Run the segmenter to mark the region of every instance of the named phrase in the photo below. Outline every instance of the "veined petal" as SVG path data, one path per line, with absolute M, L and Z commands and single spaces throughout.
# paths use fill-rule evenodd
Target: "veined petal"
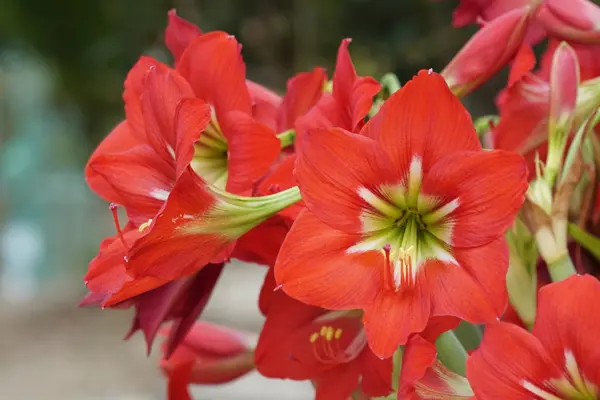
M 194 38 L 202 34 L 202 31 L 197 26 L 178 16 L 175 9 L 171 9 L 168 13 L 168 24 L 165 30 L 165 43 L 175 60 L 176 63 L 183 53 L 185 49 Z
M 336 100 L 345 117 L 345 123 L 339 126 L 355 133 L 370 110 L 372 105 L 374 96 L 381 90 L 381 84 L 371 77 L 359 77 L 357 74 L 351 59 L 348 49 L 351 39 L 344 39 L 339 47 L 333 79 L 333 96 Z
M 394 162 L 396 169 L 403 170 L 415 156 L 422 160 L 422 167 L 425 174 L 437 160 L 450 153 L 463 150 L 480 150 L 481 146 L 469 114 L 462 104 L 450 91 L 445 81 L 439 74 L 429 71 L 420 71 L 419 74 L 388 99 L 377 114 L 361 129 L 361 135 L 376 139 Z
M 496 313 L 485 293 L 474 279 L 459 265 L 430 260 L 422 268 L 431 294 L 432 316 L 454 316 L 476 324 L 492 322 L 498 319 L 500 315 Z
M 500 316 L 504 314 L 508 303 L 508 296 L 506 284 L 506 277 L 508 269 L 508 249 L 506 241 L 504 237 L 500 237 L 486 245 L 474 248 L 464 249 L 453 248 L 453 254 L 461 267 L 475 282 L 485 297 L 487 303 L 490 304 L 496 316 Z
M 194 97 L 192 89 L 186 80 L 176 71 L 168 67 L 152 66 L 146 74 L 142 96 L 142 109 L 147 137 L 149 142 L 154 148 L 156 152 L 166 160 L 173 160 L 177 141 L 175 126 L 177 108 L 183 99 Z
M 279 155 L 281 147 L 280 142 L 271 129 L 257 122 L 250 116 L 238 111 L 232 111 L 222 115 L 221 126 L 228 143 L 228 178 L 226 187 L 228 192 L 241 194 L 251 189 L 259 179 L 263 177 Z
M 315 400 L 347 400 L 354 390 L 358 387 L 360 375 L 360 366 L 356 363 L 346 363 L 338 366 L 322 374 L 316 381 L 316 387 Z
M 210 217 L 210 211 L 216 206 L 218 201 L 215 195 L 206 190 L 202 181 L 194 172 L 188 169 L 179 178 L 162 211 L 152 223 L 146 236 L 135 244 L 130 251 L 130 256 L 127 266 L 128 273 L 136 278 L 148 276 L 158 278 L 167 281 L 184 277 L 198 270 L 208 263 L 233 240 L 222 232 L 205 232 L 196 228 L 205 224 Z
M 487 326 L 481 346 L 467 359 L 467 376 L 475 394 L 478 400 L 512 399 L 517 400 L 529 400 L 536 397 L 534 392 L 537 388 L 557 396 L 556 392 L 551 386 L 550 380 L 560 378 L 562 373 L 543 347 L 539 340 L 525 330 L 512 324 L 500 322 Z
M 211 119 L 211 111 L 209 106 L 203 101 L 199 99 L 185 99 L 179 105 L 177 109 L 175 122 L 176 132 L 175 154 L 176 168 L 176 176 L 178 176 L 189 166 L 194 154 L 194 143 L 199 138 Z
M 144 92 L 146 75 L 151 68 L 158 68 L 162 70 L 170 69 L 168 66 L 151 57 L 143 56 L 135 64 L 128 73 L 124 85 L 123 99 L 125 104 L 125 115 L 132 134 L 137 136 L 142 140 L 147 141 L 145 129 L 145 124 L 142 109 L 142 93 Z
M 286 130 L 295 128 L 295 120 L 303 115 L 315 105 L 323 93 L 323 86 L 327 77 L 324 68 L 316 67 L 310 72 L 299 73 L 287 82 L 287 90 L 280 107 L 277 119 L 277 131 L 281 132 Z
M 137 224 L 141 224 L 154 217 L 160 208 L 168 197 L 175 179 L 174 170 L 170 164 L 162 158 L 158 156 L 149 145 L 135 147 L 124 152 L 95 157 L 88 165 L 88 169 L 98 176 L 102 176 L 104 180 L 118 196 L 119 203 L 125 207 L 130 218 Z
M 384 263 L 382 252 L 347 253 L 347 249 L 356 243 L 357 236 L 339 231 L 322 222 L 308 210 L 303 210 L 294 223 L 281 248 L 275 267 L 275 277 L 277 282 L 288 295 L 306 303 L 330 309 L 356 309 L 363 308 L 371 302 L 381 285 L 381 274 Z
M 146 144 L 145 137 L 141 139 L 136 135 L 133 134 L 127 121 L 122 121 L 107 135 L 94 151 L 87 164 L 85 170 L 86 181 L 89 187 L 98 195 L 107 201 L 121 204 L 121 195 L 115 191 L 110 182 L 110 179 L 107 180 L 102 174 L 96 172 L 93 167 L 95 161 L 105 155 L 125 151 L 137 146 Z
M 372 209 L 362 195 L 360 190 L 374 188 L 386 183 L 392 185 L 398 183 L 402 179 L 401 175 L 393 175 L 395 171 L 386 165 L 386 157 L 377 147 L 373 140 L 339 129 L 317 129 L 307 132 L 299 143 L 295 174 L 306 205 L 318 218 L 335 228 L 354 233 L 362 232 L 363 226 L 361 219 L 362 212 Z
M 435 345 L 429 342 L 418 335 L 413 335 L 407 344 L 404 351 L 398 394 L 401 399 L 422 399 L 455 400 L 472 398 L 473 394 L 467 379 L 449 370 L 436 358 L 437 354 Z
M 218 117 L 229 110 L 238 110 L 250 115 L 251 111 L 251 101 L 246 83 L 245 70 L 245 65 L 240 53 L 241 47 L 234 37 L 224 32 L 215 31 L 201 35 L 193 40 L 183 53 L 177 65 L 177 69 L 190 83 L 197 97 L 214 106 Z
M 409 288 L 399 292 L 387 291 L 380 291 L 370 305 L 365 308 L 363 320 L 368 340 L 369 346 L 378 357 L 383 358 L 391 357 L 398 346 L 406 343 L 411 334 L 422 331 L 425 327 L 430 316 L 431 310 L 430 297 L 427 286 L 422 282 L 418 282 L 413 288 Z
M 362 377 L 360 385 L 361 391 L 368 396 L 375 397 L 388 395 L 393 391 L 391 382 L 392 378 L 393 358 L 381 359 L 376 356 L 370 349 L 365 349 L 358 360 L 361 367 L 361 373 Z
M 595 277 L 588 275 L 573 276 L 564 281 L 550 284 L 540 289 L 538 297 L 538 308 L 533 333 L 549 352 L 556 364 L 566 368 L 566 355 L 570 353 L 578 367 L 583 377 L 600 389 L 600 371 L 598 367 L 600 360 L 600 350 L 596 344 L 595 338 L 600 330 L 600 313 L 597 307 L 591 306 L 600 302 L 600 283 Z
M 522 157 L 516 154 L 502 151 L 487 151 L 483 152 L 460 152 L 448 155 L 435 164 L 425 177 L 421 190 L 425 194 L 439 198 L 441 205 L 457 200 L 459 205 L 442 220 L 439 226 L 448 226 L 452 233 L 449 245 L 456 247 L 475 247 L 488 243 L 503 234 L 512 223 L 514 218 L 524 201 L 524 195 L 527 188 L 527 167 Z M 439 238 L 448 241 L 446 237 Z

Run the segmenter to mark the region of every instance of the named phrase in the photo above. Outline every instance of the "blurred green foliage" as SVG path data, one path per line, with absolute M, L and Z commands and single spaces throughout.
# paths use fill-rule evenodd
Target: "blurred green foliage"
M 379 77 L 387 71 L 395 71 L 404 82 L 420 68 L 442 69 L 475 29 L 456 30 L 451 27 L 451 12 L 456 3 L 449 1 L 439 2 L 424 0 L 179 0 L 64 0 L 53 2 L 38 0 L 1 0 L 0 27 L 0 48 L 17 47 L 38 52 L 58 75 L 61 89 L 58 100 L 77 104 L 84 118 L 91 149 L 122 116 L 122 82 L 128 70 L 141 54 L 150 54 L 169 62 L 169 56 L 162 43 L 167 11 L 175 7 L 179 14 L 197 24 L 204 30 L 225 30 L 237 36 L 244 46 L 243 53 L 248 66 L 249 77 L 273 88 L 281 90 L 290 76 L 296 72 L 310 69 L 317 64 L 326 66 L 331 72 L 340 40 L 345 37 L 353 37 L 351 52 L 360 73 Z

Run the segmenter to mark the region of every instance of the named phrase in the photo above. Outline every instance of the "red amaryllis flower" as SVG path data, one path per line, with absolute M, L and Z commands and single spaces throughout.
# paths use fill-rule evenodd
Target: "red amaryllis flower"
M 202 322 L 197 322 L 185 337 L 180 347 L 172 354 L 166 354 L 160 362 L 161 368 L 168 378 L 168 400 L 192 400 L 187 390 L 188 384 L 219 384 L 232 381 L 246 374 L 254 369 L 253 357 L 254 353 L 247 345 L 245 337 L 237 331 L 223 327 Z M 168 329 L 165 334 L 169 334 Z
M 387 357 L 413 333 L 422 331 L 431 316 L 456 316 L 474 323 L 493 321 L 503 313 L 507 300 L 505 277 L 507 269 L 507 250 L 503 235 L 523 202 L 527 187 L 525 163 L 520 156 L 500 151 L 482 151 L 468 113 L 452 93 L 441 76 L 430 71 L 421 71 L 415 78 L 388 99 L 376 116 L 367 123 L 358 135 L 339 129 L 309 131 L 299 147 L 296 174 L 306 207 L 297 218 L 283 245 L 275 267 L 276 280 L 289 295 L 301 301 L 329 309 L 363 309 L 365 327 L 370 346 L 379 357 Z
M 194 95 L 192 89 L 184 78 L 174 70 L 149 57 L 144 57 L 132 68 L 126 80 L 124 93 L 126 116 L 126 120 L 117 126 L 98 147 L 92 155 L 86 167 L 86 178 L 90 187 L 104 199 L 125 206 L 130 219 L 138 226 L 154 217 L 166 199 L 178 176 L 192 159 L 193 151 L 193 144 L 210 121 L 210 107 L 200 100 L 192 99 Z
M 347 49 L 352 39 L 344 39 L 339 48 L 332 83 L 332 94 L 327 93 L 323 95 L 317 104 L 303 117 L 298 120 L 296 127 L 300 136 L 309 129 L 323 127 L 339 127 L 352 132 L 358 131 L 364 123 L 365 118 L 371 109 L 374 97 L 381 89 L 381 84 L 371 77 L 361 77 L 357 74 Z
M 360 318 L 360 311 L 332 312 L 298 302 L 279 291 L 274 294 L 272 303 L 266 314 L 267 318 L 257 346 L 255 359 L 257 370 L 266 377 L 300 380 L 312 379 L 316 385 L 316 400 L 345 400 L 358 389 L 369 397 L 388 395 L 391 391 L 392 359 L 379 360 L 368 347 L 363 327 Z
M 600 313 L 590 304 L 597 304 L 600 297 L 600 282 L 588 275 L 570 277 L 564 281 L 550 284 L 539 291 L 536 321 L 532 333 L 514 325 L 501 322 L 487 326 L 480 348 L 474 352 L 467 362 L 467 375 L 477 399 L 542 399 L 546 400 L 567 399 L 597 399 L 600 395 L 600 351 L 595 340 L 600 328 Z

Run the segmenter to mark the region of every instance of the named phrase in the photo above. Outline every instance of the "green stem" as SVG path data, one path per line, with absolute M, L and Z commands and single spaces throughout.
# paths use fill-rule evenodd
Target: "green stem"
M 499 121 L 499 117 L 496 115 L 486 115 L 476 119 L 474 122 L 474 125 L 478 136 L 481 137 L 485 133 L 491 129 L 490 123 L 497 125 Z
M 399 385 L 399 379 L 402 367 L 403 353 L 403 349 L 400 345 L 395 352 L 393 356 L 393 360 L 392 383 L 392 387 L 394 390 L 394 392 L 397 392 Z
M 583 230 L 577 225 L 575 223 L 569 222 L 568 227 L 568 232 L 571 237 L 580 245 L 592 254 L 596 259 L 600 261 L 600 238 L 596 237 Z
M 281 144 L 281 148 L 283 149 L 290 146 L 295 143 L 296 133 L 294 129 L 290 129 L 276 135 L 279 140 L 280 140 Z
M 393 73 L 387 73 L 381 78 L 380 82 L 384 90 L 390 95 L 394 94 L 396 92 L 401 88 L 401 84 L 399 80 L 395 74 Z
M 567 253 L 562 256 L 548 263 L 548 270 L 550 275 L 553 282 L 557 282 L 566 279 L 571 276 L 576 274 L 576 270 L 568 253 Z
M 438 357 L 445 366 L 454 372 L 463 376 L 466 376 L 466 362 L 468 355 L 465 349 L 453 331 L 448 331 L 441 334 L 436 341 L 436 347 L 438 351 Z

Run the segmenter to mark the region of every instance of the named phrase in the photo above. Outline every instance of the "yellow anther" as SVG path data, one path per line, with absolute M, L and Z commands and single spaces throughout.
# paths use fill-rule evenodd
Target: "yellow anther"
M 341 336 L 343 331 L 341 330 L 343 329 L 339 328 L 335 331 L 335 336 L 334 334 L 335 339 L 340 339 Z
M 315 332 L 316 333 L 311 334 L 310 339 L 310 343 L 315 343 L 318 338 L 319 338 L 319 334 Z
M 334 334 L 334 330 L 330 325 L 327 329 L 326 335 L 326 339 L 327 341 L 331 341 L 333 338 Z
M 151 217 L 148 221 L 141 224 L 138 229 L 140 231 L 138 232 L 143 232 L 145 229 L 149 227 L 153 220 Z
M 326 326 L 322 326 L 320 331 L 320 335 L 323 336 L 325 336 L 327 331 L 327 327 Z

